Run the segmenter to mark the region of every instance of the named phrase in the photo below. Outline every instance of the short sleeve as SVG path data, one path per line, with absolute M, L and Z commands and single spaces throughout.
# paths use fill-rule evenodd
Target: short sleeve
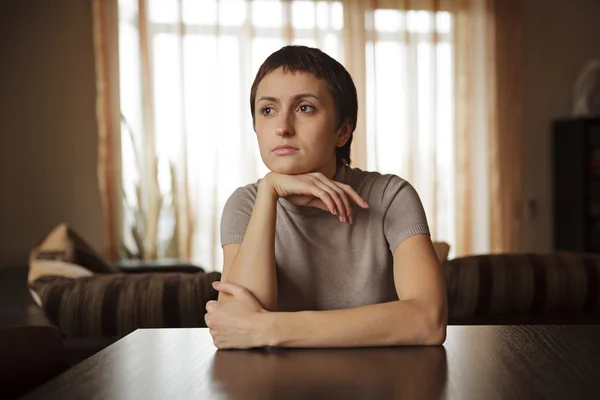
M 389 180 L 384 191 L 382 203 L 382 208 L 384 212 L 384 231 L 390 250 L 393 252 L 400 243 L 411 236 L 419 234 L 430 234 L 426 216 L 422 203 L 418 194 L 412 185 L 404 179 L 394 175 L 389 175 Z
M 236 189 L 228 199 L 224 207 L 221 219 L 220 231 L 221 243 L 222 247 L 229 244 L 237 244 L 242 242 L 245 233 L 251 216 L 256 196 L 255 190 L 250 185 Z

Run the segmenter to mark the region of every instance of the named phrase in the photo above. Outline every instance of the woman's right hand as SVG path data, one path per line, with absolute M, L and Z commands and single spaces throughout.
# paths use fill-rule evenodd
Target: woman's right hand
M 295 175 L 288 175 L 271 172 L 264 177 L 264 183 L 269 185 L 278 196 L 283 198 L 298 206 L 305 206 L 318 208 L 327 211 L 337 216 L 341 222 L 348 222 L 352 223 L 352 209 L 349 201 L 353 201 L 362 208 L 367 208 L 369 207 L 365 200 L 349 185 L 334 181 L 329 179 L 320 173 L 311 173 Z

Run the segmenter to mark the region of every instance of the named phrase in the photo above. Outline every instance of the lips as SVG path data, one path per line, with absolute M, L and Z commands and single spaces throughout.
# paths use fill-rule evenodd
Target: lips
M 271 151 L 277 155 L 290 155 L 296 153 L 298 150 L 298 148 L 292 146 L 286 146 L 288 145 L 283 146 L 278 146 Z

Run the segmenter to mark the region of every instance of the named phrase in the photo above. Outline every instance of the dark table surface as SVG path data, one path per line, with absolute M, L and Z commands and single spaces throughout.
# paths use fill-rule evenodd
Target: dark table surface
M 447 339 L 443 346 L 351 349 L 276 349 L 272 350 L 216 351 L 207 329 L 138 330 L 32 392 L 26 399 L 310 399 L 434 399 L 439 398 L 462 399 L 528 399 L 537 398 L 600 399 L 600 326 L 449 326 Z

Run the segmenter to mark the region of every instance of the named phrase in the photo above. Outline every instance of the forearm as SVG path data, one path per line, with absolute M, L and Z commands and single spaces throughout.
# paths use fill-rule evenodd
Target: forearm
M 250 220 L 240 247 L 233 263 L 222 280 L 242 285 L 252 292 L 266 310 L 272 311 L 276 310 L 277 298 L 277 291 L 274 248 L 275 238 L 276 210 L 278 197 L 267 185 L 260 185 Z M 232 297 L 221 292 L 218 300 L 226 300 Z
M 308 311 L 285 313 L 269 313 L 265 317 L 270 319 L 267 324 L 270 328 L 270 345 L 285 347 L 354 347 L 441 344 L 445 339 L 447 313 L 444 308 L 427 305 L 415 300 L 404 300 L 349 309 L 326 311 Z

